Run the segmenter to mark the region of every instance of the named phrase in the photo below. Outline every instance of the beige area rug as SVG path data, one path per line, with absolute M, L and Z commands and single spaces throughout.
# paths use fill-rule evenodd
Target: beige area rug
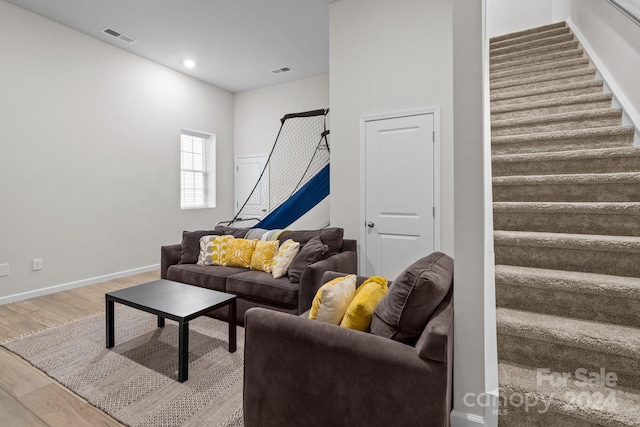
M 125 306 L 115 311 L 115 331 L 116 345 L 111 349 L 105 349 L 105 315 L 101 314 L 40 332 L 5 343 L 2 346 L 17 354 L 48 375 L 122 423 L 132 426 L 243 426 L 242 406 L 244 329 L 238 326 L 237 353 L 228 353 L 228 324 L 205 316 L 190 322 L 189 351 L 189 380 L 183 383 L 177 382 L 178 354 L 178 329 L 176 323 L 167 319 L 165 328 L 158 328 L 155 316 Z

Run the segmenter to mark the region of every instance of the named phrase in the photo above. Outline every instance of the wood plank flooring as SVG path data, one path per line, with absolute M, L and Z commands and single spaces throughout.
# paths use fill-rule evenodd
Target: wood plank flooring
M 121 424 L 50 378 L 19 357 L 0 347 L 0 424 L 13 427 L 34 426 L 121 426 Z M 159 271 L 136 275 L 8 304 L 0 305 L 0 342 L 49 327 L 70 322 L 89 315 L 104 312 L 105 306 L 105 293 L 158 279 L 160 275 Z

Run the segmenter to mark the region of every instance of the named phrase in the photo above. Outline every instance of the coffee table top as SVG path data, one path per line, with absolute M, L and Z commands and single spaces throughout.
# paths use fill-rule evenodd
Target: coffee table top
M 213 309 L 227 304 L 236 297 L 235 295 L 162 279 L 107 293 L 106 296 L 113 301 L 144 310 L 160 316 L 174 320 L 189 321 Z

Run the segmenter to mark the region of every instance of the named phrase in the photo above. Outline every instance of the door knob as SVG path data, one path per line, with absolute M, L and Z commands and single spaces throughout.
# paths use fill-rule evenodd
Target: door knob
M 375 224 L 374 223 L 373 221 L 369 221 L 366 223 L 367 227 L 372 228 L 373 228 Z

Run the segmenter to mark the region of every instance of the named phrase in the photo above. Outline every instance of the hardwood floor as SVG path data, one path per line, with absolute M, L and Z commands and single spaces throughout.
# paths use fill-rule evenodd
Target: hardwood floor
M 121 426 L 121 424 L 50 378 L 24 360 L 3 348 L 0 349 L 0 425 L 16 427 L 21 426 Z M 104 312 L 105 306 L 105 292 L 124 288 L 159 279 L 159 270 L 127 277 L 8 304 L 0 305 L 0 342 L 39 330 L 65 323 L 94 314 Z

